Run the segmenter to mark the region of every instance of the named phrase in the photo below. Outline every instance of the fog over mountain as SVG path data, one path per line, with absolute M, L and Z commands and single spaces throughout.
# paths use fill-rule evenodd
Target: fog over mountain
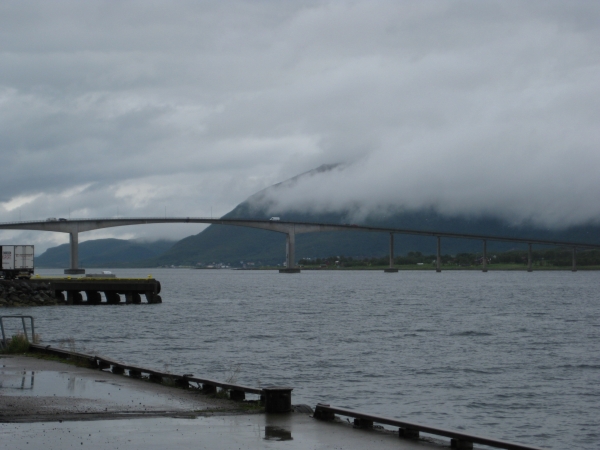
M 41 1 L 0 3 L 0 221 L 44 219 L 50 217 L 179 216 L 222 216 L 255 192 L 324 164 L 338 164 L 334 168 L 288 183 L 255 199 L 271 213 L 349 211 L 356 218 L 430 209 L 451 217 L 488 217 L 554 229 L 600 222 L 600 107 L 600 4 L 596 1 L 412 1 L 360 0 L 236 1 L 120 2 L 60 0 Z M 163 225 L 108 229 L 82 234 L 79 239 L 179 239 L 202 230 L 199 226 Z M 0 242 L 35 243 L 37 252 L 68 241 L 65 234 L 0 231 Z

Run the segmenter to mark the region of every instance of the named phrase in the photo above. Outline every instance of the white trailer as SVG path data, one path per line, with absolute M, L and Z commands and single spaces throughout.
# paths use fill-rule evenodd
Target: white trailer
M 4 246 L 0 246 L 0 250 L 2 255 L 2 266 L 0 271 L 0 275 L 5 279 L 24 278 L 30 278 L 34 271 L 34 245 L 6 245 Z

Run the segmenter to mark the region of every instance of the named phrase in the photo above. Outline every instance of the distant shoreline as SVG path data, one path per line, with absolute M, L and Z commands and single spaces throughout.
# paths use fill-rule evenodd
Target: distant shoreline
M 245 268 L 239 267 L 217 268 L 187 266 L 165 267 L 152 267 L 142 266 L 138 267 L 134 266 L 130 267 L 114 267 L 103 266 L 99 267 L 86 267 L 85 270 L 106 269 L 118 270 L 145 269 L 151 270 L 156 269 L 221 270 L 240 270 L 249 271 L 272 270 L 278 270 L 284 268 L 281 266 L 266 266 Z M 331 267 L 295 266 L 304 271 L 374 271 L 387 269 L 390 266 L 366 266 L 344 267 Z M 526 271 L 528 266 L 522 265 L 494 264 L 487 267 L 488 271 Z M 393 268 L 403 271 L 435 271 L 435 265 L 425 265 L 421 266 L 409 265 L 394 265 Z M 457 271 L 482 271 L 482 266 L 453 266 L 449 265 L 440 267 L 444 271 L 448 270 Z M 571 266 L 533 266 L 533 271 L 571 271 Z M 592 266 L 578 266 L 576 271 L 595 271 L 600 270 L 600 265 Z M 38 267 L 35 269 L 52 270 L 61 270 L 65 267 Z
M 323 268 L 317 267 L 296 266 L 303 271 L 377 271 L 389 268 L 389 266 L 370 266 L 348 267 L 327 267 Z M 527 265 L 488 265 L 488 271 L 527 271 Z M 393 268 L 404 271 L 436 271 L 435 265 L 422 266 L 408 265 L 394 265 Z M 482 266 L 443 266 L 440 268 L 444 271 L 448 270 L 457 271 L 482 271 Z M 571 266 L 533 266 L 533 271 L 571 271 Z M 283 268 L 278 266 L 268 266 L 256 268 L 232 268 L 236 270 L 277 270 Z M 577 268 L 577 271 L 591 271 L 600 270 L 600 266 L 582 266 Z M 209 270 L 220 270 L 218 269 L 206 269 Z

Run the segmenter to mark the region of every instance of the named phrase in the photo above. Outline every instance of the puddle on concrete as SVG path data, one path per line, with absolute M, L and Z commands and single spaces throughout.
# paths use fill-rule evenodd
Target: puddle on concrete
M 286 441 L 293 440 L 290 430 L 276 426 L 266 425 L 264 431 L 265 431 L 264 440 L 282 441 Z
M 224 450 L 237 449 L 249 450 L 278 449 L 294 450 L 321 449 L 417 450 L 443 450 L 443 446 L 437 446 L 421 441 L 411 441 L 399 439 L 396 433 L 385 434 L 353 429 L 347 426 L 318 421 L 301 414 L 270 416 L 262 414 L 199 417 L 193 420 L 174 418 L 158 418 L 81 422 L 61 422 L 0 424 L 0 442 L 11 450 L 56 449 L 76 448 L 90 450 L 118 449 L 141 450 L 162 450 L 171 448 Z M 264 440 L 267 432 L 294 434 L 294 439 L 279 443 L 277 439 Z
M 88 378 L 84 378 L 68 372 L 44 371 L 19 371 L 0 369 L 0 395 L 11 396 L 35 396 L 44 397 L 53 396 L 95 400 L 96 399 L 110 400 L 111 402 L 130 406 L 142 404 L 146 406 L 153 406 L 164 405 L 166 399 L 123 386 L 118 383 L 100 379 L 96 380 Z

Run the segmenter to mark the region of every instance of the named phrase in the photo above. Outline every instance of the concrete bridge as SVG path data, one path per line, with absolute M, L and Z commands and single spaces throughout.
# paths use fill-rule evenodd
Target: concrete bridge
M 78 257 L 78 237 L 79 233 L 98 229 L 145 224 L 192 223 L 239 226 L 262 229 L 286 234 L 286 268 L 279 271 L 285 273 L 297 273 L 301 270 L 295 266 L 295 234 L 331 231 L 348 231 L 385 233 L 389 234 L 389 268 L 385 269 L 386 272 L 398 272 L 393 266 L 394 250 L 394 234 L 429 236 L 437 238 L 437 248 L 436 271 L 441 273 L 441 238 L 473 239 L 482 241 L 483 259 L 482 271 L 487 272 L 487 241 L 502 241 L 528 244 L 528 271 L 532 272 L 532 248 L 533 244 L 572 247 L 572 271 L 576 271 L 576 249 L 600 249 L 600 245 L 576 242 L 472 234 L 375 227 L 346 224 L 336 224 L 249 219 L 220 219 L 185 217 L 158 218 L 149 217 L 147 218 L 101 218 L 79 219 L 51 219 L 44 221 L 29 221 L 0 223 L 0 230 L 30 230 L 68 233 L 70 237 L 70 268 L 64 271 L 68 274 L 86 273 L 84 269 L 79 268 Z

